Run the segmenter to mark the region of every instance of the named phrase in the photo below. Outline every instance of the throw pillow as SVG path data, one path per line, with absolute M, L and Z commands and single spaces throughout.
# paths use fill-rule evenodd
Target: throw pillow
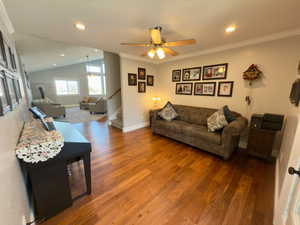
M 169 101 L 163 108 L 161 111 L 159 111 L 158 115 L 165 120 L 170 121 L 171 121 L 177 117 L 178 115 L 173 106 Z
M 227 121 L 229 123 L 235 120 L 236 120 L 236 116 L 234 114 L 229 108 L 226 104 L 223 108 L 224 114 Z
M 208 131 L 213 132 L 217 130 L 219 130 L 223 128 L 224 126 L 228 125 L 228 123 L 223 112 L 223 109 L 220 109 L 214 113 L 207 119 Z

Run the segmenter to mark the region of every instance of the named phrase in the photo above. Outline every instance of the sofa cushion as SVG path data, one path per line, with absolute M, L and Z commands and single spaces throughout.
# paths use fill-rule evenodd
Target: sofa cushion
M 224 126 L 228 125 L 228 123 L 226 119 L 222 107 L 222 109 L 219 110 L 211 115 L 207 120 L 208 131 L 213 132 L 217 130 L 219 130 L 223 128 Z
M 208 130 L 207 126 L 192 124 L 187 123 L 183 128 L 183 133 L 186 135 L 196 138 L 198 138 L 209 143 L 220 144 L 221 144 L 221 132 L 217 131 L 218 132 L 208 132 Z
M 184 121 L 178 120 L 174 120 L 170 122 L 169 121 L 161 120 L 156 120 L 155 122 L 155 126 L 160 129 L 165 129 L 164 133 L 167 134 L 168 132 L 173 133 L 175 133 L 183 136 L 184 137 L 190 137 L 196 139 L 200 139 L 207 142 L 217 144 L 221 144 L 221 132 L 208 132 L 207 127 L 205 126 L 193 124 Z
M 178 115 L 173 106 L 170 102 L 168 102 L 161 111 L 159 111 L 158 115 L 164 119 L 164 120 L 171 121 L 177 117 Z
M 177 113 L 178 113 L 178 117 L 177 119 L 190 123 L 199 124 L 197 125 L 202 125 L 206 126 L 207 124 L 207 118 L 217 111 L 216 109 L 207 108 L 197 107 L 188 106 L 178 105 L 174 105 L 174 107 Z

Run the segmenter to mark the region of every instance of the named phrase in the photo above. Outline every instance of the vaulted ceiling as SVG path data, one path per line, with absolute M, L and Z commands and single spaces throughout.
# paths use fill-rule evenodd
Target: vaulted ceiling
M 85 0 L 28 0 L 24 1 L 16 0 L 4 0 L 5 7 L 17 33 L 31 34 L 40 37 L 72 44 L 102 49 L 107 51 L 128 53 L 138 56 L 144 52 L 144 48 L 120 46 L 120 42 L 149 41 L 148 28 L 158 25 L 163 26 L 163 36 L 168 40 L 174 40 L 192 38 L 197 39 L 197 45 L 174 48 L 180 53 L 190 53 L 269 35 L 276 33 L 300 28 L 300 0 L 294 0 L 202 0 L 154 0 L 150 1 L 142 0 Z M 80 32 L 73 27 L 75 22 L 81 22 L 86 25 L 86 31 Z M 225 34 L 225 28 L 232 24 L 237 26 L 236 32 L 229 34 Z

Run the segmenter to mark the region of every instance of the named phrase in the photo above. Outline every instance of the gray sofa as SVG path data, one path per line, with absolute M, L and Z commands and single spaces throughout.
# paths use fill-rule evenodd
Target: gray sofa
M 64 117 L 66 117 L 66 111 L 65 107 L 59 104 L 46 102 L 32 102 L 32 106 L 36 106 L 44 112 L 47 116 L 55 118 Z
M 207 118 L 214 113 L 218 109 L 205 108 L 188 106 L 178 105 L 174 105 L 175 110 L 179 115 L 176 119 L 170 122 L 161 119 L 158 114 L 159 110 L 150 111 L 151 124 L 152 132 L 158 134 L 174 139 L 209 152 L 216 154 L 224 158 L 225 160 L 229 158 L 233 152 L 238 146 L 241 132 L 247 127 L 248 122 L 246 118 L 242 117 L 240 113 L 233 112 L 237 118 L 236 120 L 230 123 L 220 131 L 214 132 L 208 132 L 207 123 Z

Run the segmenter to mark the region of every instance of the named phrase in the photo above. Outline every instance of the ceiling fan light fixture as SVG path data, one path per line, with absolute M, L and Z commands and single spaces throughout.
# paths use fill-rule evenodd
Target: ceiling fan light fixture
M 148 53 L 147 53 L 150 58 L 154 58 L 156 52 L 155 49 L 153 49 L 153 48 L 149 50 Z
M 161 48 L 157 48 L 156 52 L 159 59 L 161 59 L 165 58 L 166 55 L 165 54 L 164 50 Z

